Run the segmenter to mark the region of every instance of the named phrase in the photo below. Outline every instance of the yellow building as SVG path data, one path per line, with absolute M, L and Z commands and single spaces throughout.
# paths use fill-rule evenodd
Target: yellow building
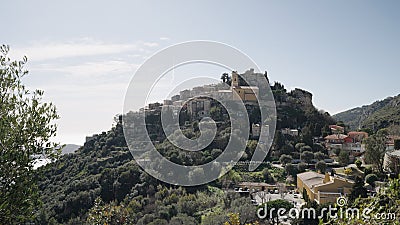
M 350 194 L 352 188 L 355 182 L 338 176 L 331 176 L 327 173 L 324 175 L 311 171 L 307 172 L 301 173 L 297 175 L 297 188 L 302 194 L 304 189 L 306 190 L 308 196 L 311 201 L 315 201 L 320 204 L 328 203 L 328 202 L 332 203 L 336 202 L 336 199 L 341 196 Z
M 257 96 L 259 92 L 259 88 L 256 86 L 240 86 L 239 83 L 239 76 L 237 72 L 233 71 L 232 74 L 232 79 L 231 88 L 237 93 L 238 97 L 235 95 L 233 95 L 234 99 L 237 100 L 248 101 L 252 102 L 256 102 L 257 101 L 256 94 Z M 240 99 L 237 98 L 239 97 Z

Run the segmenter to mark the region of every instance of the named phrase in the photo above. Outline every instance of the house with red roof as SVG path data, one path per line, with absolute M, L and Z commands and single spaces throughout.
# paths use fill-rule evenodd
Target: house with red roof
M 368 133 L 364 132 L 360 132 L 352 131 L 353 132 L 349 132 L 347 135 L 341 134 L 335 134 L 329 135 L 325 137 L 325 141 L 327 149 L 331 151 L 335 149 L 341 149 L 349 151 L 349 153 L 353 156 L 359 156 L 365 152 L 365 147 L 363 143 L 363 140 L 368 137 Z

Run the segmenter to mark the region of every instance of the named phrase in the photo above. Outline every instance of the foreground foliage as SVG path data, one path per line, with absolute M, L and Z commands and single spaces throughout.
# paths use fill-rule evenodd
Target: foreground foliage
M 58 152 L 53 150 L 56 145 L 50 141 L 51 137 L 55 136 L 57 127 L 52 121 L 58 118 L 55 106 L 50 103 L 46 103 L 42 101 L 43 91 L 38 90 L 31 92 L 23 84 L 21 79 L 29 73 L 23 68 L 27 61 L 26 56 L 20 61 L 13 61 L 8 57 L 9 47 L 4 45 L 0 47 L 0 224 L 11 224 L 24 222 L 32 218 L 32 211 L 39 203 L 38 189 L 36 183 L 33 167 L 35 158 L 44 154 L 49 160 L 57 158 Z
M 375 196 L 366 198 L 360 198 L 356 199 L 352 205 L 346 206 L 348 207 L 357 208 L 361 212 L 367 208 L 372 210 L 370 214 L 367 215 L 371 217 L 369 219 L 363 218 L 361 215 L 360 218 L 345 218 L 337 220 L 332 220 L 330 224 L 342 224 L 340 225 L 349 224 L 364 224 L 368 225 L 389 224 L 400 224 L 400 179 L 397 178 L 389 180 L 388 184 L 381 188 L 379 192 Z

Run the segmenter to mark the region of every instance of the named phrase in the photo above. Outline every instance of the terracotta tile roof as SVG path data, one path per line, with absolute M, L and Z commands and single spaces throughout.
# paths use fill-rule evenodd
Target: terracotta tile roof
M 368 133 L 364 132 L 360 132 L 352 131 L 353 132 L 349 132 L 348 135 L 348 136 L 352 138 L 356 137 L 360 137 L 361 136 L 365 138 L 368 137 Z
M 340 139 L 338 140 L 343 140 L 349 136 L 342 134 L 331 134 L 333 135 L 329 135 L 325 137 L 325 139 L 330 140 L 336 140 Z

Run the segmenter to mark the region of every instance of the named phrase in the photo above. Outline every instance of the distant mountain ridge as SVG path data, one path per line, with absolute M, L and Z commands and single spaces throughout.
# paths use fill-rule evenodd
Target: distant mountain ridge
M 74 153 L 77 150 L 81 147 L 80 145 L 72 144 L 66 144 L 62 149 L 62 154 Z
M 353 130 L 367 128 L 371 129 L 375 131 L 380 129 L 389 127 L 392 125 L 400 125 L 400 95 L 393 97 L 389 97 L 383 100 L 377 101 L 369 105 L 365 105 L 361 107 L 354 108 L 334 115 L 332 117 L 338 121 L 342 121 Z
M 61 151 L 61 155 L 69 154 L 70 153 L 74 153 L 82 146 L 74 144 L 66 144 L 62 149 Z M 41 156 L 35 160 L 34 165 L 34 169 L 36 169 L 47 164 L 51 162 L 52 161 L 47 158 L 44 157 L 46 156 Z

